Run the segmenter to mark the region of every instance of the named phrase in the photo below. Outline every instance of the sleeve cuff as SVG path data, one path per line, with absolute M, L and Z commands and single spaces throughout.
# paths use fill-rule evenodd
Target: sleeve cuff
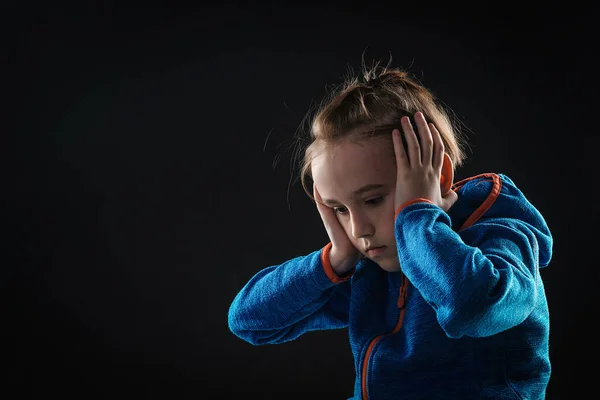
M 405 208 L 413 204 L 420 202 L 426 202 L 435 205 L 431 200 L 424 198 L 416 198 L 411 200 L 407 201 L 400 205 L 396 211 L 394 219 L 396 219 L 397 218 L 399 213 Z
M 322 249 L 321 256 L 321 260 L 323 267 L 324 271 L 331 282 L 336 283 L 340 283 L 349 280 L 353 274 L 356 268 L 354 268 L 342 276 L 338 276 L 333 269 L 330 263 L 329 258 L 329 253 L 332 247 L 332 242 L 330 242 Z

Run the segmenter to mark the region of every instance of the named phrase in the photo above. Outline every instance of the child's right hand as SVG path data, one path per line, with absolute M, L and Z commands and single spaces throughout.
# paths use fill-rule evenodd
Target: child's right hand
M 338 220 L 333 209 L 325 205 L 315 185 L 313 183 L 313 194 L 316 201 L 317 207 L 332 245 L 329 255 L 329 261 L 334 271 L 338 276 L 342 276 L 353 268 L 360 259 L 365 258 L 360 251 L 353 245 L 341 224 Z

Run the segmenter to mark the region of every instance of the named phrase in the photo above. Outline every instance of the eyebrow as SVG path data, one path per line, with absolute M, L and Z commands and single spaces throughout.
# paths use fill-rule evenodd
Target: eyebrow
M 357 197 L 365 193 L 376 189 L 380 189 L 385 187 L 387 185 L 381 184 L 367 184 L 358 189 L 353 192 L 353 197 Z M 323 199 L 323 202 L 327 204 L 342 204 L 338 201 L 333 199 Z

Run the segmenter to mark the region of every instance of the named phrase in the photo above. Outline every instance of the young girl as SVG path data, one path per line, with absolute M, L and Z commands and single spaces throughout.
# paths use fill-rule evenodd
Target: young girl
M 502 174 L 484 173 L 453 183 L 454 170 L 464 161 L 463 145 L 447 114 L 430 92 L 399 69 L 379 68 L 364 71 L 364 79 L 349 78 L 316 113 L 312 125 L 311 140 L 302 160 L 302 184 L 309 197 L 313 196 L 330 240 L 322 249 L 258 271 L 236 296 L 229 310 L 229 328 L 235 335 L 254 345 L 281 343 L 292 340 L 309 330 L 347 328 L 355 363 L 354 399 L 544 399 L 550 376 L 549 343 L 549 311 L 539 269 L 548 265 L 552 254 L 552 236 L 542 215 L 527 199 L 510 178 Z

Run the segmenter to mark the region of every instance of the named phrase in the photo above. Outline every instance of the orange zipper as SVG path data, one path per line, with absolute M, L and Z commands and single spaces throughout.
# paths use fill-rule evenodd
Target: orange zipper
M 400 313 L 396 327 L 389 333 L 375 337 L 371 342 L 368 347 L 363 360 L 362 377 L 362 396 L 363 400 L 368 400 L 367 387 L 367 374 L 368 362 L 371 354 L 374 347 L 383 337 L 388 336 L 397 332 L 401 329 L 405 310 L 405 304 L 407 291 L 408 281 L 405 276 L 401 273 L 402 284 L 400 288 L 400 292 L 397 305 L 400 310 Z

